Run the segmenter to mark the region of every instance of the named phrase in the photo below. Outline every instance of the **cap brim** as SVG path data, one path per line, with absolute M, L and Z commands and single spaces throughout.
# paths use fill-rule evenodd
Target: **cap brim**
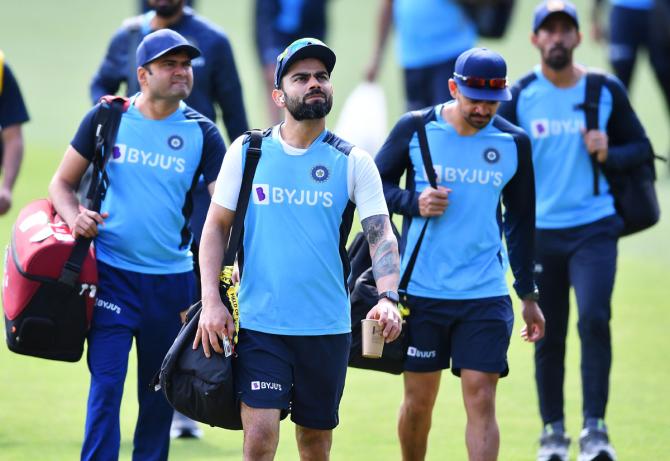
M 180 44 L 167 49 L 157 54 L 149 59 L 141 65 L 145 65 L 162 57 L 166 55 L 176 53 L 182 51 L 186 52 L 190 59 L 198 58 L 202 54 L 200 50 L 196 47 L 192 45 L 188 44 Z
M 296 61 L 311 58 L 317 59 L 323 62 L 329 74 L 331 74 L 334 68 L 336 60 L 336 55 L 331 49 L 325 46 L 317 44 L 309 44 L 311 45 L 305 46 L 294 53 L 283 65 L 282 77 Z
M 566 11 L 562 10 L 557 11 L 553 11 L 549 12 L 538 20 L 535 25 L 533 33 L 536 33 L 542 26 L 551 16 L 561 14 L 565 16 L 570 19 L 579 31 L 579 24 L 576 18 Z
M 484 101 L 498 101 L 502 102 L 511 100 L 512 96 L 509 88 L 499 89 L 484 88 L 480 89 L 476 88 L 468 87 L 457 82 L 458 88 L 461 94 L 470 99 Z

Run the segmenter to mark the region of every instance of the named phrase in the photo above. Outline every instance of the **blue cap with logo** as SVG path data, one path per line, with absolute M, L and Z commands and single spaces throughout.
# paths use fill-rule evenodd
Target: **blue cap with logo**
M 280 54 L 277 57 L 274 79 L 275 88 L 279 88 L 281 79 L 292 64 L 299 60 L 310 58 L 314 58 L 320 60 L 325 65 L 328 75 L 332 73 L 336 60 L 335 54 L 326 44 L 319 40 L 314 38 L 301 38 L 292 43 Z
M 568 1 L 560 0 L 547 0 L 539 4 L 535 9 L 533 19 L 533 32 L 536 34 L 548 17 L 554 14 L 563 14 L 569 17 L 574 23 L 577 29 L 579 29 L 579 23 L 577 10 L 574 4 Z
M 507 69 L 506 62 L 500 54 L 486 48 L 473 48 L 462 53 L 457 59 L 455 64 L 454 79 L 461 94 L 470 99 L 488 101 L 509 101 L 512 96 L 507 84 Z
M 185 51 L 191 59 L 195 58 L 201 55 L 200 49 L 192 45 L 180 34 L 170 29 L 160 29 L 145 36 L 137 48 L 136 53 L 136 61 L 138 66 L 143 66 L 169 53 L 180 51 Z

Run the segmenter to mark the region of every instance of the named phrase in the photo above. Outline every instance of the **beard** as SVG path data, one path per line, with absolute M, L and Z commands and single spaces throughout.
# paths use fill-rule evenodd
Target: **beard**
M 309 93 L 301 99 L 299 98 L 287 98 L 286 108 L 296 121 L 320 119 L 325 117 L 331 111 L 333 100 L 331 95 L 326 95 L 323 91 L 317 90 Z M 321 95 L 326 99 L 322 102 L 307 103 L 306 100 L 310 97 L 316 95 Z
M 463 117 L 468 124 L 474 128 L 481 129 L 487 126 L 491 120 L 492 116 L 485 116 L 477 114 L 471 113 L 467 114 L 462 112 Z
M 159 1 L 154 0 L 150 3 L 156 13 L 156 15 L 162 18 L 170 18 L 176 15 L 183 7 L 183 0 L 171 1 L 159 4 L 158 5 Z
M 571 51 L 559 44 L 550 49 L 548 53 L 544 57 L 544 61 L 547 66 L 553 70 L 558 71 L 563 69 L 568 66 L 571 62 Z

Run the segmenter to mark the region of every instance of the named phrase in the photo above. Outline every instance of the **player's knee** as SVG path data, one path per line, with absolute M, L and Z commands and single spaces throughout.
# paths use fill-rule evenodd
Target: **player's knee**
M 610 319 L 608 314 L 603 313 L 590 312 L 588 313 L 581 314 L 578 323 L 578 330 L 582 339 L 586 336 L 595 336 L 597 337 L 609 334 L 609 323 Z
M 275 453 L 278 443 L 278 433 L 274 428 L 269 425 L 258 424 L 244 428 L 244 447 L 245 459 L 263 459 Z
M 317 430 L 305 428 L 306 427 L 296 426 L 296 437 L 301 456 L 301 459 L 327 459 L 332 445 L 332 431 L 326 430 Z

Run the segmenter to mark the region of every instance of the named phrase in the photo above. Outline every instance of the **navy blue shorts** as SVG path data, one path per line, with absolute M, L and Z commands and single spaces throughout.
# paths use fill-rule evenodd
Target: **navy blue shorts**
M 459 376 L 461 368 L 489 373 L 499 373 L 502 378 L 508 374 L 507 352 L 512 332 L 514 316 L 510 296 L 504 296 L 466 300 L 445 300 L 408 296 L 408 303 L 410 314 L 407 319 L 408 347 L 404 370 L 415 372 L 430 372 L 451 368 L 454 375 Z
M 290 410 L 293 423 L 312 429 L 331 430 L 339 424 L 338 408 L 344 389 L 351 338 L 351 333 L 332 335 L 308 336 L 294 336 L 270 334 L 241 328 L 237 348 L 238 357 L 236 361 L 235 378 L 237 391 L 241 401 L 250 407 Z

